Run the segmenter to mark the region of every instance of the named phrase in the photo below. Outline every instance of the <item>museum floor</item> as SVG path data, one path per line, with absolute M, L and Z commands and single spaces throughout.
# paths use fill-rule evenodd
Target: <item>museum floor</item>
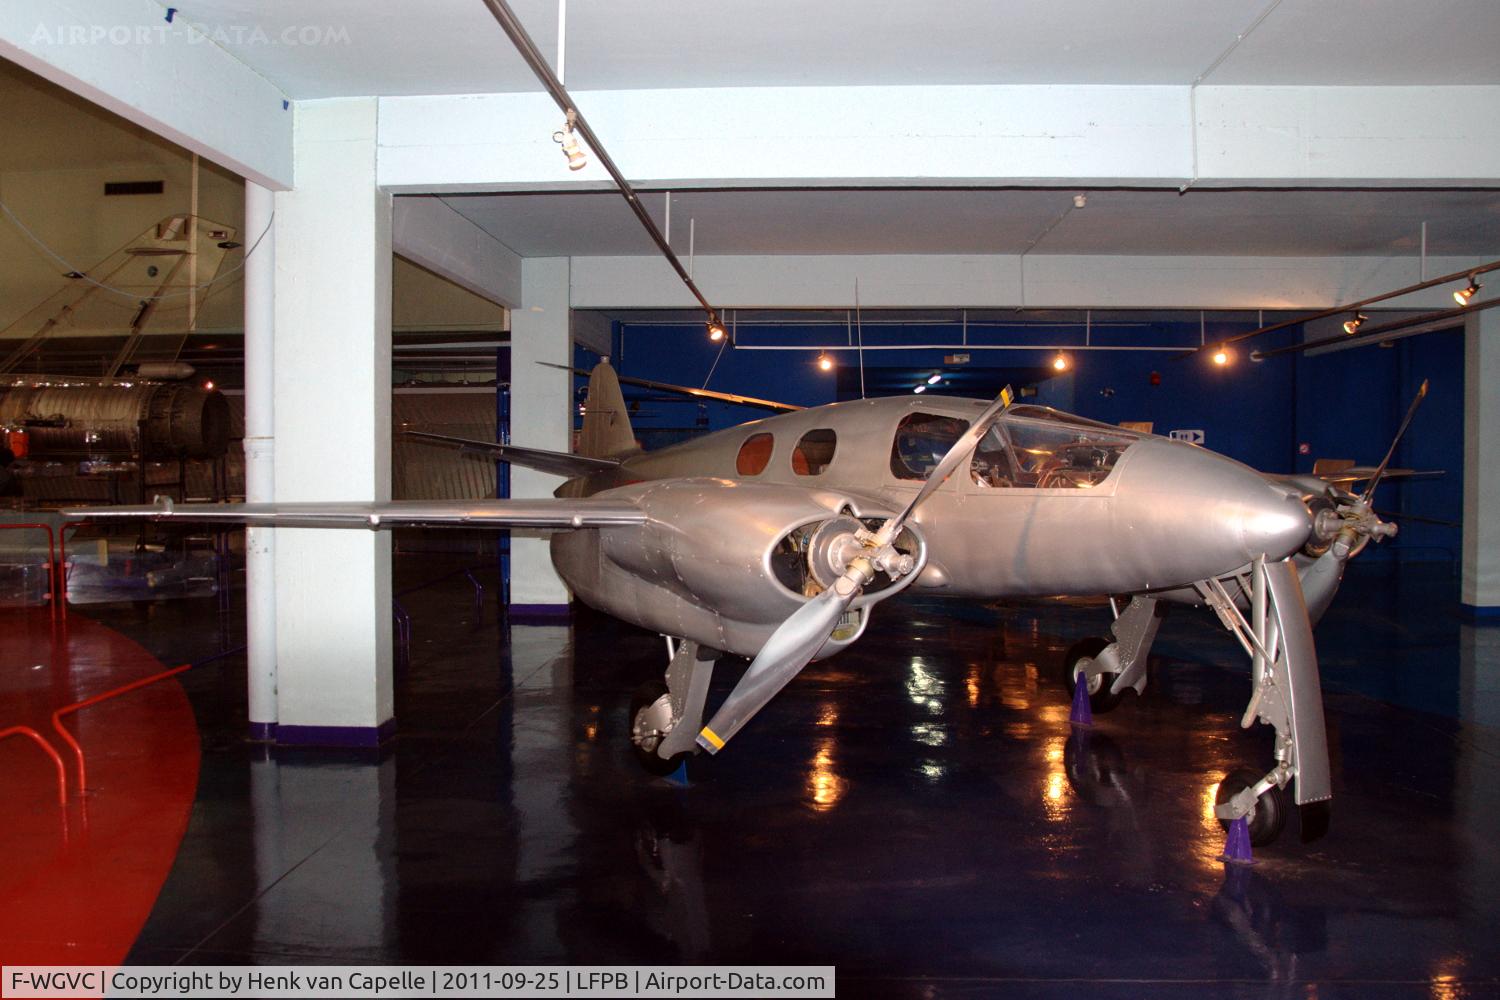
M 1471 997 L 1500 991 L 1500 631 L 1460 625 L 1449 567 L 1359 564 L 1319 632 L 1336 790 L 1330 834 L 1302 844 L 1296 818 L 1249 870 L 1220 863 L 1223 834 L 1211 818 L 1212 782 L 1234 765 L 1269 761 L 1268 733 L 1239 730 L 1248 679 L 1238 648 L 1205 612 L 1181 611 L 1163 624 L 1148 690 L 1082 732 L 1071 729 L 1057 665 L 1068 644 L 1105 626 L 1108 609 L 1050 604 L 987 607 L 930 600 L 892 601 L 853 650 L 811 666 L 716 759 L 693 762 L 686 785 L 644 776 L 630 758 L 623 737 L 630 691 L 665 665 L 662 640 L 585 611 L 563 626 L 497 625 L 493 586 L 480 616 L 461 574 L 401 598 L 412 622 L 411 656 L 398 675 L 398 738 L 383 753 L 271 752 L 244 742 L 242 658 L 230 657 L 182 676 L 203 739 L 197 796 L 176 860 L 128 960 L 139 963 L 835 964 L 840 996 L 1343 997 Z M 166 664 L 202 659 L 241 641 L 210 599 L 87 608 L 77 612 L 133 638 Z M 398 560 L 398 589 L 442 574 L 424 557 Z M 724 661 L 715 689 L 732 684 L 744 661 Z

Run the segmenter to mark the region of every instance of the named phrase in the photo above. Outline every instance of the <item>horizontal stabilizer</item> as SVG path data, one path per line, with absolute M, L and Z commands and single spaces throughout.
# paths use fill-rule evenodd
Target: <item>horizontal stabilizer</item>
M 675 393 L 695 398 L 706 399 L 780 412 L 800 411 L 805 407 L 765 399 L 684 386 L 644 379 L 622 376 L 616 376 L 619 383 L 661 391 Z M 552 364 L 547 362 L 535 362 L 545 366 L 567 370 L 579 375 L 588 376 L 588 371 L 569 366 Z
M 69 520 L 154 520 L 266 527 L 387 529 L 401 527 L 534 528 L 559 530 L 640 524 L 647 520 L 645 513 L 631 503 L 605 499 L 528 499 L 460 501 L 406 501 L 354 503 L 332 502 L 213 504 L 176 504 L 167 497 L 158 497 L 152 505 L 75 508 L 61 512 Z
M 607 458 L 593 458 L 577 455 L 469 439 L 420 431 L 405 431 L 402 435 L 425 443 L 453 447 L 465 453 L 475 454 L 548 473 L 572 478 L 593 473 L 613 470 L 620 465 L 619 461 Z

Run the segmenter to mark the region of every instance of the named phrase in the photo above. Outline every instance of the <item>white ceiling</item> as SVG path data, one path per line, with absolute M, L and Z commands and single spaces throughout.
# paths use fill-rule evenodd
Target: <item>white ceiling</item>
M 1111 190 L 1088 192 L 1086 208 L 1074 209 L 1072 190 L 964 190 L 777 189 L 673 192 L 671 244 L 683 256 L 688 250 L 689 220 L 693 219 L 697 254 L 1015 254 L 1025 251 L 1040 254 L 1379 256 L 1417 253 L 1422 221 L 1427 221 L 1429 254 L 1463 256 L 1500 253 L 1500 191 L 1192 191 L 1184 196 L 1165 191 Z M 449 196 L 443 200 L 521 256 L 650 255 L 656 250 L 618 193 L 591 193 Z M 664 226 L 664 193 L 642 193 L 642 202 Z
M 573 90 L 801 85 L 1000 84 L 1189 84 L 1212 65 L 1270 5 L 1267 0 L 950 0 L 918 4 L 905 0 L 570 0 L 567 9 L 566 84 Z M 183 17 L 294 98 L 525 91 L 540 89 L 480 0 L 179 0 Z M 1207 80 L 1209 84 L 1304 85 L 1500 84 L 1500 4 L 1493 0 L 1282 0 Z M 541 50 L 552 57 L 557 47 L 557 0 L 511 0 Z

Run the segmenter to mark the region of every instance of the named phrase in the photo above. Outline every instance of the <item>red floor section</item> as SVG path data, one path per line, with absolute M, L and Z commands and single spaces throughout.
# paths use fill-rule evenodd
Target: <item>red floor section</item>
M 0 964 L 119 964 L 147 917 L 172 864 L 196 794 L 200 752 L 198 730 L 187 697 L 174 677 L 83 710 L 66 721 L 87 755 L 89 789 L 80 796 L 73 754 L 50 726 L 53 710 L 166 669 L 135 642 L 72 611 L 64 621 L 54 621 L 46 610 L 0 611 L 0 731 L 19 724 L 35 729 L 62 754 L 67 769 L 68 807 L 58 805 L 56 767 L 32 740 L 13 736 L 0 741 Z

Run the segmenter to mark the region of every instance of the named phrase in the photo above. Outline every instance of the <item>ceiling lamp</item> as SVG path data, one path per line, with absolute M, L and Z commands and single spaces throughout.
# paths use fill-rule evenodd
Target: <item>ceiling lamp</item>
M 1352 319 L 1345 321 L 1342 325 L 1344 332 L 1351 335 L 1355 333 L 1368 318 L 1368 316 L 1362 313 L 1356 313 Z
M 1215 365 L 1221 366 L 1225 366 L 1229 363 L 1231 356 L 1226 346 L 1220 345 L 1212 356 L 1212 360 Z
M 1070 366 L 1069 360 L 1064 353 L 1059 352 L 1052 361 L 1051 365 L 1054 370 L 1058 372 L 1065 372 Z
M 942 375 L 939 373 L 935 373 L 927 379 L 927 385 L 935 385 L 942 381 Z
M 820 353 L 817 359 L 817 365 L 820 370 L 825 372 L 833 370 L 834 365 L 833 359 L 825 353 Z
M 924 383 L 916 386 L 913 391 L 916 394 L 920 394 L 925 392 L 928 386 Z
M 726 330 L 720 322 L 715 319 L 709 322 L 707 328 L 708 337 L 712 343 L 719 343 L 725 339 L 726 335 Z
M 553 133 L 552 140 L 560 144 L 567 160 L 568 168 L 573 171 L 581 170 L 587 163 L 587 156 L 582 150 L 575 129 L 577 118 L 576 111 L 569 109 L 566 113 L 566 121 L 563 129 Z
M 1453 298 L 1460 307 L 1466 307 L 1473 296 L 1481 286 L 1477 279 L 1477 274 L 1471 273 L 1468 280 L 1468 284 L 1466 288 L 1453 292 Z

